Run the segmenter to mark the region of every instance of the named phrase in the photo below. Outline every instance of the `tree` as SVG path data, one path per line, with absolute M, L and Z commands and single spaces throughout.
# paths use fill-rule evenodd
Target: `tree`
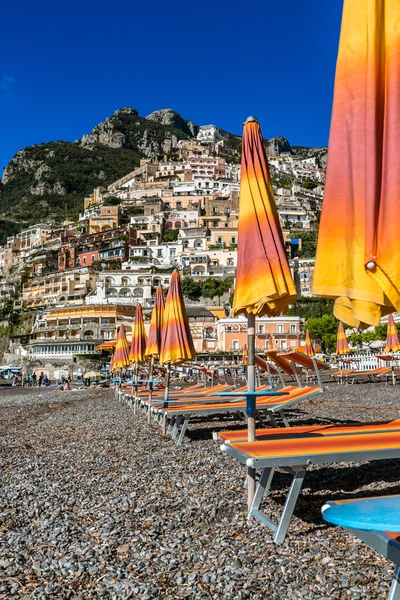
M 331 315 L 333 314 L 334 301 L 331 299 L 317 296 L 305 297 L 300 296 L 290 307 L 288 314 L 290 316 L 298 316 L 307 320 L 312 317 L 321 317 L 326 314 Z
M 184 277 L 181 281 L 182 292 L 184 296 L 193 299 L 199 299 L 202 294 L 202 286 L 200 282 L 196 281 L 191 277 L 187 276 L 189 277 Z
M 327 352 L 334 352 L 336 347 L 337 335 L 337 329 L 338 325 L 334 315 L 325 314 L 320 317 L 315 317 L 307 319 L 307 324 L 311 337 L 318 340 L 321 344 L 324 351 Z
M 179 231 L 178 229 L 172 229 L 164 232 L 163 237 L 163 241 L 166 242 L 173 242 L 177 240 L 178 239 Z

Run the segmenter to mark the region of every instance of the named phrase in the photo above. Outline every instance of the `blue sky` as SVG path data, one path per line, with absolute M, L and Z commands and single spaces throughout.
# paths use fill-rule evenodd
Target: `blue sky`
M 15 0 L 3 3 L 0 27 L 0 171 L 18 150 L 28 145 L 53 140 L 76 140 L 120 107 L 132 106 L 144 117 L 155 109 L 173 108 L 184 117 L 198 124 L 214 124 L 231 132 L 240 133 L 243 121 L 251 113 L 260 120 L 264 136 L 284 135 L 294 145 L 323 146 L 328 142 L 335 65 L 343 0 L 272 1 L 256 0 L 250 3 L 227 0 L 152 2 L 73 0 L 67 2 Z

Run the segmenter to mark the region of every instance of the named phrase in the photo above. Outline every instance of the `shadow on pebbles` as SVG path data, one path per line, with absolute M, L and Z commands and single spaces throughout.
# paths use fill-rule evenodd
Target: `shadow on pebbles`
M 400 492 L 400 460 L 310 468 L 284 545 L 273 545 L 269 531 L 256 522 L 247 523 L 243 467 L 221 453 L 218 442 L 212 440 L 212 432 L 235 423 L 218 421 L 195 423 L 180 449 L 168 439 L 162 439 L 159 425 L 148 426 L 145 415 L 136 416 L 116 400 L 112 390 L 96 390 L 55 393 L 51 390 L 0 389 L 1 486 L 0 491 L 0 598 L 27 598 L 204 599 L 379 599 L 387 597 L 394 566 L 344 531 L 324 524 L 319 512 L 326 499 Z M 398 389 L 377 384 L 362 384 L 350 387 L 334 386 L 319 399 L 302 405 L 289 416 L 291 423 L 350 421 L 398 418 L 400 406 Z M 265 509 L 276 519 L 282 506 L 289 479 L 283 472 L 278 475 Z

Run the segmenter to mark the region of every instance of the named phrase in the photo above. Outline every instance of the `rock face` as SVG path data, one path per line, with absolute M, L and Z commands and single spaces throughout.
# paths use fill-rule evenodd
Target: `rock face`
M 268 146 L 268 150 L 271 155 L 280 155 L 281 153 L 285 153 L 292 154 L 291 147 L 289 141 L 285 138 L 281 136 L 277 136 L 269 139 Z
M 184 119 L 176 112 L 171 109 L 156 110 L 146 117 L 146 119 L 159 123 L 168 127 L 171 127 L 182 131 L 191 137 L 196 137 L 199 130 L 199 126 L 190 121 Z
M 99 144 L 114 148 L 124 148 L 138 151 L 146 157 L 156 156 L 161 153 L 170 151 L 176 146 L 179 139 L 186 139 L 193 135 L 191 130 L 195 131 L 196 126 L 186 121 L 172 110 L 157 111 L 146 118 L 142 118 L 135 109 L 127 107 L 116 111 L 113 115 L 95 127 L 91 134 L 83 136 L 79 143 L 84 147 L 92 148 Z

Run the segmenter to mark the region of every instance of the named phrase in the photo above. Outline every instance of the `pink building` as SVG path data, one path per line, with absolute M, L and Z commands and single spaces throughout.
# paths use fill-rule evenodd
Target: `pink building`
M 256 318 L 256 350 L 262 351 L 268 348 L 268 340 L 272 336 L 276 349 L 280 350 L 296 348 L 300 346 L 301 324 L 301 318 L 296 316 L 291 317 L 285 316 L 270 318 L 266 317 Z M 227 352 L 238 350 L 242 350 L 247 343 L 247 319 L 242 316 L 235 318 L 227 318 L 219 320 L 216 325 L 219 350 Z

